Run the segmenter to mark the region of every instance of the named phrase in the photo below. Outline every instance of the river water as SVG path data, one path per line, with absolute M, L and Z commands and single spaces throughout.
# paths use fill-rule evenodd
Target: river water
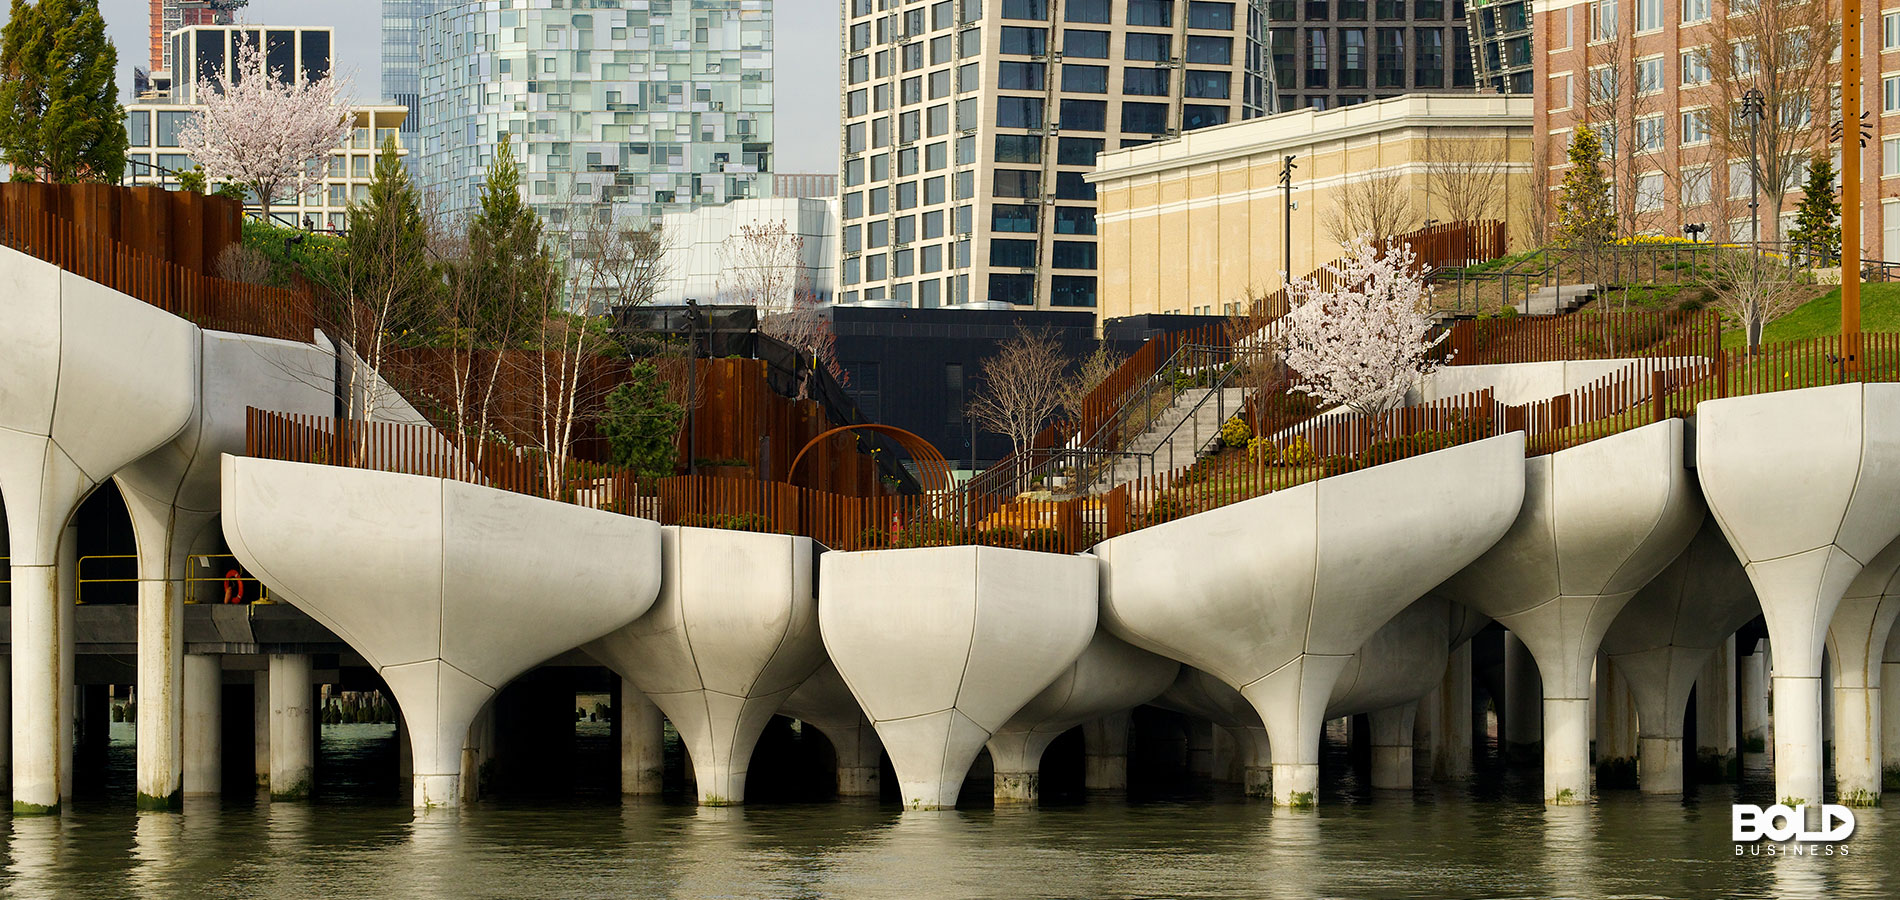
M 188 804 L 184 814 L 137 813 L 128 801 L 84 798 L 59 819 L 21 818 L 5 821 L 0 896 L 12 898 L 626 898 L 1563 897 L 1891 898 L 1900 882 L 1900 828 L 1881 809 L 1862 810 L 1844 857 L 1740 856 L 1727 838 L 1734 787 L 1705 788 L 1688 798 L 1644 799 L 1632 791 L 1608 791 L 1592 806 L 1549 810 L 1537 801 L 1536 772 L 1493 773 L 1466 786 L 1425 787 L 1409 795 L 1360 790 L 1347 773 L 1328 776 L 1317 812 L 1280 812 L 1222 789 L 1131 802 L 1119 796 L 1038 808 L 912 813 L 866 800 L 719 809 L 584 794 L 553 801 L 484 803 L 458 810 L 415 814 L 390 779 L 351 782 L 348 765 L 331 765 L 318 785 L 325 798 L 312 804 L 273 804 L 246 796 Z M 386 758 L 389 728 L 347 726 L 324 729 L 324 759 Z M 116 730 L 106 783 L 129 783 L 130 747 Z

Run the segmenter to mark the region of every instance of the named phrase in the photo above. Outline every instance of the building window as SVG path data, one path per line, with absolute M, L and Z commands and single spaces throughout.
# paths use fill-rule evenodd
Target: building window
M 1711 74 L 1707 65 L 1704 48 L 1696 48 L 1682 52 L 1680 56 L 1681 82 L 1684 86 L 1704 84 L 1711 80 Z
M 1048 19 L 1047 10 L 1047 0 L 1002 0 L 1002 6 L 1001 17 L 1005 19 L 1032 20 L 1044 20 Z
M 1172 35 L 1164 34 L 1130 33 L 1125 36 L 1125 49 L 1124 58 L 1128 60 L 1138 60 L 1168 62 L 1171 57 Z
M 1231 63 L 1231 38 L 1205 35 L 1188 35 L 1187 40 L 1187 62 L 1197 64 L 1227 65 Z
M 1882 139 L 1882 177 L 1888 177 L 1900 176 L 1900 136 Z
M 1309 88 L 1325 88 L 1329 86 L 1329 66 L 1327 32 L 1321 29 L 1314 29 L 1307 32 L 1307 64 L 1305 86 Z
M 1107 105 L 1105 101 L 1063 99 L 1060 105 L 1060 118 L 1059 123 L 1064 130 L 1101 132 L 1106 130 L 1106 113 Z
M 1039 135 L 1022 135 L 998 134 L 995 139 L 995 162 L 1003 163 L 1040 164 L 1042 140 Z
M 1061 137 L 1058 141 L 1057 150 L 1057 162 L 1062 165 L 1070 165 L 1094 167 L 1097 156 L 1104 148 L 1104 140 L 1096 138 Z
M 1659 29 L 1663 27 L 1663 0 L 1636 0 L 1636 18 L 1635 25 L 1637 33 L 1641 33 Z
M 1685 146 L 1705 143 L 1711 138 L 1706 107 L 1682 111 L 1680 119 L 1680 143 Z
M 1444 87 L 1443 29 L 1427 28 L 1416 31 L 1417 52 L 1415 63 L 1415 87 Z
M 1687 24 L 1705 21 L 1710 18 L 1710 0 L 1682 0 L 1682 23 Z
M 1092 235 L 1097 233 L 1093 209 L 1084 207 L 1059 206 L 1054 209 L 1054 234 Z
M 1047 28 L 1004 26 L 1001 30 L 1000 53 L 1039 56 L 1046 52 L 1046 44 Z
M 1109 33 L 1102 31 L 1086 31 L 1064 28 L 1063 33 L 1063 46 L 1062 51 L 1065 58 L 1092 58 L 1107 59 L 1109 55 Z
M 1659 113 L 1636 118 L 1633 124 L 1633 150 L 1638 153 L 1660 151 L 1664 144 L 1664 116 Z
M 1230 75 L 1223 71 L 1189 70 L 1185 74 L 1184 95 L 1190 98 L 1219 99 L 1228 99 L 1230 95 Z
M 1053 241 L 1052 258 L 1052 268 L 1094 270 L 1096 266 L 1096 244 L 1092 242 L 1064 241 Z
M 1640 175 L 1636 181 L 1635 208 L 1640 211 L 1655 211 L 1663 208 L 1665 188 L 1663 172 L 1653 172 Z
M 1004 90 L 1040 91 L 1044 89 L 1045 65 L 1039 62 L 1015 62 L 1005 61 L 998 64 L 998 88 Z
M 1364 88 L 1367 83 L 1366 37 L 1364 29 L 1341 29 L 1341 64 L 1339 76 L 1339 87 Z
M 1635 86 L 1638 95 L 1660 92 L 1665 86 L 1664 57 L 1658 56 L 1637 60 L 1635 68 Z
M 1124 94 L 1132 96 L 1154 96 L 1165 97 L 1169 95 L 1169 87 L 1171 68 L 1151 68 L 1129 67 L 1124 70 Z
M 1006 302 L 1015 305 L 1031 305 L 1034 301 L 1034 276 L 1026 274 L 1005 274 L 991 273 L 989 277 L 988 300 Z
M 1728 177 L 1728 199 L 1747 199 L 1752 193 L 1752 175 L 1749 164 L 1745 161 L 1738 160 L 1729 162 Z
M 1586 102 L 1602 103 L 1616 100 L 1620 94 L 1620 71 L 1613 66 L 1603 66 L 1591 70 L 1589 74 L 1589 95 Z
M 1900 12 L 1882 13 L 1882 20 L 1883 50 L 1889 50 L 1900 49 Z
M 993 171 L 993 194 L 997 197 L 1038 198 L 1040 194 L 1040 172 L 1032 170 L 1020 170 L 998 169 Z
M 1192 130 L 1224 124 L 1228 121 L 1229 108 L 1225 106 L 1186 104 L 1183 107 L 1182 130 Z
M 1396 28 L 1379 28 L 1378 33 L 1378 43 L 1376 79 L 1376 86 L 1382 88 L 1401 88 L 1405 86 L 1406 55 L 1403 30 Z
M 1167 121 L 1168 105 L 1160 103 L 1123 102 L 1122 107 L 1122 116 L 1121 129 L 1124 133 L 1145 134 L 1163 134 L 1168 130 Z
M 1065 63 L 1061 66 L 1062 80 L 1062 89 L 1066 92 L 1106 94 L 1108 90 L 1108 70 L 1107 66 L 1081 65 Z
M 1882 80 L 1883 106 L 1883 113 L 1892 113 L 1900 110 L 1900 76 L 1884 76 Z M 161 126 L 161 140 L 163 136 L 163 130 Z
M 1173 0 L 1127 0 L 1127 25 L 1145 27 L 1172 27 Z
M 1111 4 L 1110 0 L 1068 0 L 1063 4 L 1064 22 L 1106 24 L 1110 24 Z
M 1038 229 L 1038 215 L 1041 204 L 1029 204 L 1017 205 L 1000 203 L 992 206 L 992 231 L 1010 233 L 1036 233 Z
M 1227 31 L 1233 29 L 1234 13 L 1234 4 L 1226 2 L 1210 2 L 1210 0 L 1189 0 L 1189 28 Z
M 997 126 L 1007 128 L 1042 128 L 1042 99 L 1035 97 L 1024 97 L 1004 96 L 997 99 Z
M 180 147 L 179 131 L 190 118 L 192 113 L 184 111 L 158 111 L 156 116 L 157 126 L 157 142 L 154 146 L 163 147 Z
M 1682 203 L 1685 207 L 1706 204 L 1711 200 L 1710 188 L 1711 170 L 1705 166 L 1682 170 Z
M 1055 195 L 1058 199 L 1096 201 L 1096 190 L 1094 185 L 1085 181 L 1084 172 L 1058 172 L 1056 176 L 1056 188 Z
M 1606 41 L 1615 38 L 1617 31 L 1617 0 L 1600 0 L 1590 5 L 1590 41 L 1595 42 Z
M 1096 303 L 1096 276 L 1054 275 L 1051 279 L 1051 291 L 1050 302 L 1051 306 L 1072 307 L 1094 307 Z

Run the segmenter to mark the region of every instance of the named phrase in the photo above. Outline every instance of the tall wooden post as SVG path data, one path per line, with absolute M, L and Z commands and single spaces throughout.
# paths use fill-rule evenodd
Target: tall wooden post
M 1841 328 L 1844 365 L 1848 371 L 1857 371 L 1861 366 L 1860 275 L 1862 209 L 1861 204 L 1861 109 L 1862 105 L 1861 44 L 1862 15 L 1861 0 L 1843 0 L 1842 93 L 1842 181 Z

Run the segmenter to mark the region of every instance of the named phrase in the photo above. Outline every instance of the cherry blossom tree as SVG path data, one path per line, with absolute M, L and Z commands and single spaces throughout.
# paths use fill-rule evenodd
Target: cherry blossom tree
M 294 73 L 273 69 L 264 78 L 260 53 L 254 42 L 239 40 L 235 64 L 240 75 L 227 84 L 223 73 L 199 82 L 198 92 L 202 107 L 179 131 L 182 149 L 204 167 L 209 178 L 243 185 L 256 193 L 265 221 L 269 221 L 271 203 L 281 196 L 298 196 L 322 181 L 329 156 L 349 133 L 353 117 L 343 100 L 346 90 L 326 74 L 297 84 Z
M 1399 407 L 1418 377 L 1436 367 L 1429 359 L 1431 322 L 1426 315 L 1432 292 L 1409 245 L 1402 242 L 1382 254 L 1376 250 L 1368 233 L 1350 241 L 1342 258 L 1324 267 L 1321 275 L 1292 283 L 1287 290 L 1291 306 L 1283 327 L 1284 361 L 1296 374 L 1292 390 L 1369 415 Z

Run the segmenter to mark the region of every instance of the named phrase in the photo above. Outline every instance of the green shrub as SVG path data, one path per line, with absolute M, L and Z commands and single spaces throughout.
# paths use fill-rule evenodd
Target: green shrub
M 1248 445 L 1253 436 L 1251 427 L 1240 415 L 1235 415 L 1221 425 L 1220 437 L 1224 445 L 1230 447 L 1240 447 Z
M 1279 448 L 1270 439 L 1262 437 L 1255 437 L 1247 443 L 1249 458 L 1259 464 L 1270 465 L 1278 462 Z
M 1279 453 L 1279 458 L 1282 463 L 1289 466 L 1303 466 L 1312 464 L 1315 458 L 1314 452 L 1310 444 L 1304 436 L 1294 436 Z

